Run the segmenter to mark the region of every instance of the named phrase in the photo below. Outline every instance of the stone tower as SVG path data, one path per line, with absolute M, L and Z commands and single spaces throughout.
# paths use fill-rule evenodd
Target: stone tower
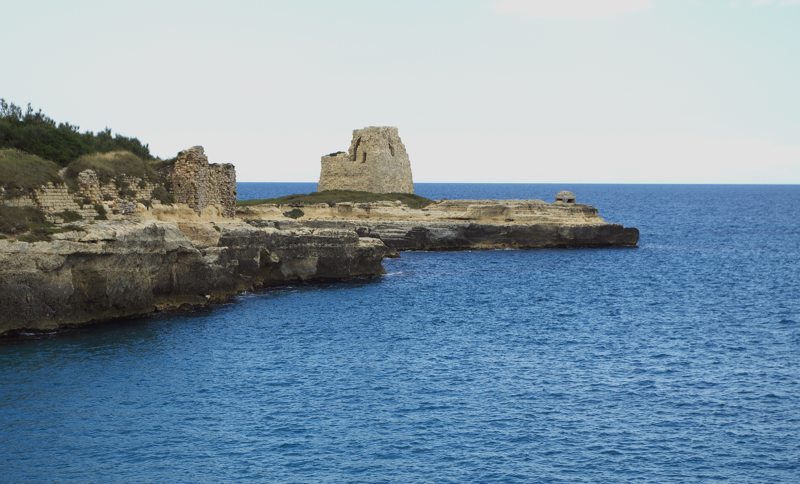
M 339 152 L 324 156 L 321 160 L 321 174 L 317 191 L 336 190 L 344 190 L 380 193 L 414 193 L 410 162 L 405 148 L 400 138 L 396 127 L 368 127 L 353 131 L 352 141 L 348 152 Z
M 236 180 L 235 167 L 231 164 L 210 164 L 202 146 L 196 146 L 179 152 L 169 175 L 169 179 L 175 203 L 184 203 L 199 213 L 209 206 L 218 206 L 224 216 L 231 217 L 235 216 L 236 198 Z

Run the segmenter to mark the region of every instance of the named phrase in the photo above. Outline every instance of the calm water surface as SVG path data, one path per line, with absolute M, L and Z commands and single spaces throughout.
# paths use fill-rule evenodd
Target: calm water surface
M 121 322 L 0 345 L 0 481 L 213 481 L 228 480 L 409 482 L 414 481 L 674 481 L 797 482 L 800 478 L 800 186 L 435 185 L 421 184 L 418 193 L 437 198 L 551 198 L 561 187 L 574 189 L 580 201 L 597 205 L 606 218 L 642 229 L 640 249 L 504 251 L 445 253 L 404 253 L 400 259 L 386 261 L 387 275 L 376 280 L 334 285 L 301 286 L 238 297 L 235 303 L 203 312 Z M 240 184 L 240 197 L 259 198 L 315 189 L 314 184 Z

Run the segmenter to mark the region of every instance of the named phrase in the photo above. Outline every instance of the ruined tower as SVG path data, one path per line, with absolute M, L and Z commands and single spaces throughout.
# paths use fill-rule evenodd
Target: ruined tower
M 321 174 L 317 191 L 336 190 L 346 190 L 379 193 L 414 193 L 410 163 L 405 147 L 400 139 L 397 127 L 369 127 L 354 130 L 349 152 L 334 153 L 321 157 Z
M 236 193 L 236 180 L 235 167 L 231 164 L 210 164 L 202 146 L 196 146 L 179 152 L 169 175 L 171 190 L 175 202 L 184 203 L 199 213 L 209 206 L 218 206 L 224 216 L 231 217 L 235 216 Z

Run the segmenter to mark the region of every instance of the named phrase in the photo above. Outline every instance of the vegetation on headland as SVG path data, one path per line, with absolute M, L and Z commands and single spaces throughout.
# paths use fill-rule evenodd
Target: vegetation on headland
M 29 191 L 49 182 L 58 183 L 60 179 L 58 173 L 59 167 L 56 163 L 16 149 L 0 149 L 0 185 L 5 189 L 8 196 L 15 196 Z
M 0 148 L 15 148 L 54 162 L 63 167 L 84 155 L 100 152 L 119 151 L 127 151 L 145 160 L 153 159 L 148 146 L 135 138 L 114 134 L 108 129 L 95 133 L 89 131 L 81 132 L 78 126 L 63 122 L 58 123 L 40 111 L 34 111 L 30 104 L 24 109 L 0 98 Z
M 238 206 L 251 206 L 265 204 L 288 205 L 317 204 L 323 203 L 332 206 L 338 203 L 349 202 L 360 203 L 386 201 L 399 201 L 408 207 L 418 209 L 433 203 L 434 201 L 414 194 L 402 193 L 376 193 L 341 190 L 332 190 L 328 191 L 316 192 L 306 194 L 295 194 L 276 198 L 247 200 L 237 201 Z
M 4 187 L 6 196 L 18 196 L 49 182 L 57 183 L 64 182 L 74 191 L 78 173 L 87 169 L 94 170 L 102 182 L 125 175 L 148 181 L 158 181 L 160 170 L 166 162 L 156 159 L 150 154 L 148 145 L 142 144 L 138 139 L 112 134 L 110 128 L 97 133 L 79 131 L 79 127 L 66 123 L 57 123 L 39 110 L 35 112 L 29 104 L 25 110 L 0 98 L 0 187 Z
M 284 212 L 283 211 L 283 215 L 289 218 L 296 219 L 303 217 L 305 215 L 304 211 L 298 208 L 292 208 L 291 210 Z
M 97 133 L 79 131 L 79 127 L 66 123 L 57 123 L 39 110 L 35 112 L 29 104 L 25 110 L 0 98 L 0 197 L 12 199 L 32 194 L 34 190 L 48 183 L 65 183 L 71 192 L 77 190 L 77 175 L 85 169 L 93 169 L 102 183 L 114 179 L 121 196 L 134 196 L 136 192 L 121 175 L 140 178 L 140 188 L 147 182 L 161 182 L 164 165 L 171 162 L 158 160 L 150 154 L 148 146 L 136 139 L 112 133 L 109 128 Z M 67 224 L 81 220 L 82 216 L 75 211 L 67 210 L 54 214 L 55 219 L 48 219 L 39 207 L 27 206 L 7 206 L 0 203 L 0 238 L 12 238 L 25 241 L 49 240 L 52 234 L 79 229 L 76 225 L 54 225 L 52 220 Z M 152 195 L 164 203 L 171 203 L 172 197 L 163 186 L 159 185 Z M 104 205 L 96 202 L 97 220 L 108 219 Z M 89 199 L 76 200 L 80 206 L 91 203 Z
M 112 151 L 104 153 L 95 153 L 83 155 L 68 165 L 66 172 L 67 177 L 76 177 L 81 172 L 88 169 L 94 170 L 101 181 L 106 182 L 124 175 L 140 178 L 144 180 L 154 180 L 158 179 L 157 162 L 143 159 L 128 151 Z
M 0 205 L 0 234 L 14 236 L 19 240 L 27 242 L 45 241 L 50 240 L 52 234 L 78 230 L 84 230 L 78 226 L 70 225 L 56 226 L 47 220 L 39 209 L 32 207 L 16 207 Z M 66 222 L 74 222 L 81 218 L 76 212 L 62 212 Z

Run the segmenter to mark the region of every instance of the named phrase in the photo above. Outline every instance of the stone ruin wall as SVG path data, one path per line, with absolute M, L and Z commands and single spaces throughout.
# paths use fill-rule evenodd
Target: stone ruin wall
M 410 161 L 404 145 L 399 136 L 398 129 L 394 127 L 370 127 L 362 129 L 354 130 L 350 147 L 346 153 L 341 152 L 321 157 L 321 173 L 317 191 L 334 190 L 347 190 L 380 193 L 414 193 Z
M 67 186 L 63 184 L 55 185 L 51 183 L 35 191 L 32 198 L 48 219 L 54 222 L 62 222 L 58 214 L 68 211 L 76 212 L 84 219 L 92 220 L 98 217 L 99 214 L 91 204 L 84 204 L 76 194 L 69 192 Z
M 185 203 L 199 213 L 208 206 L 218 206 L 223 216 L 230 217 L 235 216 L 236 198 L 236 180 L 235 167 L 230 164 L 209 164 L 201 146 L 180 153 L 175 163 L 165 176 L 167 184 L 156 183 L 127 175 L 103 183 L 93 170 L 85 170 L 77 175 L 77 190 L 71 192 L 66 184 L 49 183 L 22 197 L 6 198 L 0 192 L 0 203 L 7 206 L 39 208 L 50 222 L 63 223 L 61 215 L 65 211 L 71 211 L 90 221 L 101 217 L 96 207 L 102 205 L 108 219 L 122 218 L 146 207 L 161 205 L 161 201 L 153 197 L 153 192 L 161 185 L 173 195 L 175 203 Z
M 36 189 L 29 194 L 19 197 L 5 199 L 0 201 L 3 205 L 19 207 L 34 207 L 40 209 L 48 220 L 55 223 L 63 223 L 62 213 L 66 211 L 76 212 L 82 219 L 91 221 L 101 217 L 96 207 L 102 205 L 107 218 L 116 218 L 134 213 L 140 204 L 149 205 L 156 205 L 161 202 L 152 198 L 152 192 L 159 185 L 134 177 L 124 176 L 102 184 L 94 170 L 85 170 L 77 176 L 77 190 L 73 191 L 64 183 L 49 183 Z M 124 185 L 126 194 L 122 195 Z
M 211 199 L 222 208 L 222 214 L 227 217 L 234 217 L 236 209 L 236 199 L 237 195 L 236 186 L 236 174 L 234 165 L 230 164 L 211 164 L 210 169 L 211 175 L 210 184 L 208 189 Z
M 201 145 L 179 152 L 168 178 L 169 184 L 176 203 L 184 203 L 199 213 L 209 206 L 218 206 L 223 216 L 230 217 L 235 216 L 236 200 L 236 180 L 235 167 L 231 164 L 209 164 L 208 159 Z
M 176 202 L 185 204 L 198 211 L 206 206 L 205 192 L 202 188 L 208 184 L 208 161 L 201 148 L 197 147 L 179 152 L 168 178 L 172 193 Z

